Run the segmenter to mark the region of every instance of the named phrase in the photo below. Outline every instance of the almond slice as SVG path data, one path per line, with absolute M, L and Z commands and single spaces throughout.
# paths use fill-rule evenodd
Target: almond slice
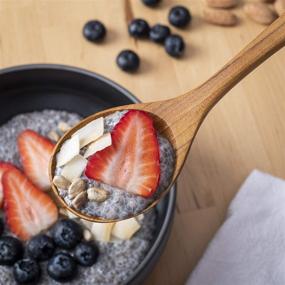
M 77 155 L 69 162 L 64 166 L 60 174 L 70 181 L 72 181 L 77 178 L 80 177 L 86 166 L 88 161 L 82 156 L 81 155 Z
M 89 145 L 85 153 L 84 152 L 84 157 L 87 158 L 92 155 L 99 151 L 104 149 L 111 145 L 112 143 L 111 135 L 110 133 L 106 133 L 98 139 Z
M 96 140 L 103 135 L 104 131 L 104 121 L 103 117 L 101 117 L 89 123 L 83 127 L 73 134 L 73 136 L 79 135 L 80 147 L 81 148 L 92 142 Z
M 96 240 L 104 242 L 109 242 L 111 237 L 112 228 L 114 227 L 114 223 L 93 223 L 91 230 L 91 231 L 94 236 Z
M 57 167 L 63 166 L 64 165 L 70 161 L 77 155 L 79 154 L 80 149 L 79 140 L 79 136 L 75 135 L 77 136 L 73 136 L 69 139 L 65 141 L 61 147 L 61 148 L 57 155 Z
M 112 235 L 119 239 L 126 240 L 130 239 L 140 228 L 141 227 L 140 225 L 135 218 L 131 218 L 126 220 L 120 221 L 116 223 L 115 224 L 112 231 Z

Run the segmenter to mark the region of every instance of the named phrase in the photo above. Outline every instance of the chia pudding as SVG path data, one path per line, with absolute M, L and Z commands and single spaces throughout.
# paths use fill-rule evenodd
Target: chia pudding
M 125 284 L 127 280 L 142 260 L 150 248 L 154 234 L 156 223 L 156 214 L 155 210 L 151 210 L 145 215 L 143 220 L 138 221 L 141 227 L 130 240 L 113 240 L 109 243 L 96 241 L 100 251 L 99 260 L 92 266 L 87 268 L 79 267 L 77 277 L 66 284 L 82 284 L 86 285 L 97 284 L 103 285 L 120 284 Z M 6 161 L 12 163 L 21 168 L 21 163 L 17 148 L 17 138 L 20 133 L 27 129 L 31 129 L 46 137 L 51 130 L 55 130 L 60 122 L 65 122 L 71 126 L 77 123 L 81 118 L 77 114 L 69 113 L 63 111 L 45 110 L 45 111 L 22 114 L 15 117 L 4 125 L 0 127 L 0 160 Z M 170 157 L 172 153 L 165 139 L 159 138 L 162 162 L 161 167 L 160 191 L 163 191 L 172 172 L 167 170 L 167 165 L 172 164 L 174 160 L 165 158 Z M 119 195 L 125 202 L 130 201 L 138 202 L 142 199 L 120 190 L 113 189 L 104 185 L 103 187 L 111 192 L 112 199 L 112 203 L 116 203 Z M 12 271 L 10 267 L 0 266 L 0 284 L 13 285 L 17 283 L 14 280 Z M 40 263 L 42 274 L 39 284 L 51 284 L 55 285 L 59 283 L 51 279 L 46 272 L 46 262 Z M 123 114 L 116 114 L 107 118 L 105 125 L 106 130 L 111 130 L 122 115 Z M 95 205 L 89 204 L 82 210 L 86 212 L 96 213 Z M 6 227 L 6 234 L 13 235 Z M 1 217 L 5 214 L 0 209 Z
M 175 155 L 172 146 L 168 140 L 160 135 L 155 131 L 159 149 L 159 165 L 160 171 L 158 184 L 154 194 L 149 197 L 145 197 L 125 191 L 117 187 L 87 177 L 84 170 L 80 178 L 86 182 L 86 188 L 91 188 L 93 187 L 105 190 L 109 198 L 102 202 L 99 202 L 88 200 L 78 209 L 76 209 L 89 216 L 101 217 L 110 220 L 116 220 L 131 217 L 140 213 L 162 194 L 161 193 L 167 189 L 171 180 L 173 173 L 175 161 Z M 119 111 L 104 117 L 104 133 L 112 132 L 115 127 L 125 115 L 129 111 Z M 65 189 L 61 189 L 57 187 L 60 195 L 68 206 L 72 207 L 72 200 Z M 59 176 L 62 175 L 62 167 L 56 167 L 55 175 Z M 82 148 L 79 153 L 84 156 L 87 148 Z

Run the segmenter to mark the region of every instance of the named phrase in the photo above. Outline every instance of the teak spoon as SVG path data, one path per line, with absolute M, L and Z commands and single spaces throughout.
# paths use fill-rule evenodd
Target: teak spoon
M 177 178 L 183 166 L 188 153 L 197 132 L 204 119 L 208 113 L 219 100 L 232 88 L 248 74 L 285 45 L 285 14 L 284 14 L 268 27 L 249 44 L 218 72 L 203 84 L 196 88 L 176 98 L 162 101 L 121 106 L 105 110 L 92 115 L 82 121 L 64 135 L 56 145 L 50 164 L 50 176 L 51 182 L 56 166 L 56 155 L 64 142 L 71 137 L 72 134 L 88 123 L 99 117 L 104 117 L 116 111 L 132 109 L 144 110 L 152 116 L 156 130 L 170 141 L 174 148 L 176 156 L 176 163 L 172 180 L 167 190 L 147 208 L 143 212 L 155 206 L 159 201 L 169 190 Z M 80 218 L 94 222 L 114 222 L 114 220 L 108 220 L 98 217 L 89 216 L 67 206 L 62 197 L 59 196 L 58 191 L 53 184 L 53 190 L 61 205 Z

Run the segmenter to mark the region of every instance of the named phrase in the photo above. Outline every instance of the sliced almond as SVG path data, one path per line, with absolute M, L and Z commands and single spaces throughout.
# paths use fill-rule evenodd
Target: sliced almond
M 94 236 L 96 240 L 104 242 L 108 242 L 110 241 L 112 229 L 114 225 L 114 223 L 93 223 L 91 230 L 91 231 Z
M 101 189 L 94 187 L 92 187 L 87 190 L 88 200 L 94 201 L 99 203 L 103 202 L 108 198 L 109 194 L 106 190 Z
M 73 200 L 71 204 L 76 210 L 80 210 L 80 209 L 87 201 L 87 195 L 86 191 L 82 191 L 84 192 L 79 193 Z
M 233 26 L 237 25 L 238 21 L 238 20 L 237 16 L 233 13 L 227 10 L 212 9 L 208 8 L 206 9 L 204 9 L 203 17 L 207 22 L 215 25 L 226 26 Z
M 244 11 L 249 18 L 256 22 L 260 24 L 267 25 L 271 24 L 277 17 L 277 15 L 267 4 L 261 3 L 247 3 L 244 7 Z
M 83 127 L 73 134 L 73 136 L 78 136 L 79 138 L 80 144 L 80 148 L 81 148 L 92 142 L 96 140 L 103 135 L 104 131 L 104 119 L 101 117 L 89 123 Z
M 70 199 L 73 199 L 79 194 L 83 191 L 85 190 L 86 184 L 84 180 L 80 178 L 77 178 L 74 180 L 73 181 L 68 189 L 68 195 Z
M 231 8 L 237 5 L 238 4 L 238 0 L 206 0 L 206 2 L 209 7 L 216 8 Z
M 285 0 L 276 0 L 276 3 L 275 1 L 274 7 L 278 15 L 281 16 L 284 12 L 285 14 Z
M 112 235 L 120 239 L 127 240 L 131 238 L 140 228 L 141 227 L 140 225 L 135 218 L 131 218 L 126 220 L 120 221 L 116 223 L 115 224 L 112 231 Z
M 52 131 L 49 132 L 47 136 L 49 136 L 47 137 L 53 141 L 57 142 L 58 141 L 60 137 L 59 136 L 56 132 L 52 130 Z
M 63 133 L 67 132 L 71 127 L 66 122 L 62 121 L 60 122 L 59 122 L 58 126 L 57 126 L 59 130 Z
M 143 221 L 144 217 L 144 214 L 141 214 L 136 217 L 137 221 Z
M 99 151 L 104 149 L 111 145 L 112 143 L 111 134 L 109 133 L 107 133 L 95 141 L 88 145 L 88 147 L 85 153 L 84 152 L 84 157 L 87 158 L 92 155 Z
M 61 147 L 61 148 L 57 155 L 57 167 L 63 166 L 64 165 L 70 161 L 77 155 L 78 155 L 80 151 L 79 136 L 72 136 L 71 138 L 65 141 Z
M 82 156 L 80 155 L 78 155 L 75 157 L 62 168 L 61 175 L 63 176 L 70 181 L 72 181 L 76 178 L 80 177 L 86 166 L 88 161 Z
M 54 176 L 53 180 L 53 184 L 59 189 L 67 190 L 69 187 L 71 183 L 63 176 L 61 175 L 56 175 L 58 176 Z

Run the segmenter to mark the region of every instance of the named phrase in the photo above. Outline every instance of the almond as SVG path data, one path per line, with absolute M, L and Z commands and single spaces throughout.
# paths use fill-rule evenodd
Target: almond
M 275 4 L 274 5 L 275 10 L 280 17 L 284 12 L 285 14 L 285 0 L 276 0 Z
M 52 130 L 52 132 L 51 130 L 48 134 L 48 138 L 52 140 L 53 141 L 57 142 L 59 140 L 59 136 L 56 132 Z
M 68 190 L 68 195 L 70 199 L 72 199 L 76 197 L 79 194 L 84 191 L 86 186 L 85 181 L 80 178 L 76 179 L 75 179 L 71 184 Z
M 271 24 L 277 17 L 277 14 L 267 5 L 263 3 L 249 3 L 244 6 L 244 11 L 248 17 L 252 19 L 254 21 L 260 24 L 267 25 Z
M 87 195 L 86 191 L 82 191 L 84 192 L 79 193 L 74 199 L 72 202 L 72 206 L 77 210 L 81 210 L 80 209 L 87 201 Z
M 108 197 L 109 193 L 106 191 L 102 189 L 97 189 L 99 188 L 92 187 L 87 190 L 88 198 L 89 200 L 99 202 L 104 202 Z
M 70 124 L 69 126 L 66 122 L 62 121 L 60 121 L 57 127 L 58 127 L 59 130 L 63 133 L 67 132 L 71 127 L 70 128 Z
M 206 0 L 208 6 L 214 8 L 231 8 L 237 5 L 238 4 L 238 0 Z
M 236 25 L 238 21 L 237 16 L 233 13 L 229 11 L 225 10 L 207 9 L 209 8 L 205 9 L 203 14 L 204 18 L 207 22 L 215 25 L 226 26 L 234 26 Z
M 53 180 L 53 184 L 58 188 L 60 189 L 67 190 L 69 187 L 71 183 L 64 177 L 60 175 L 56 175 L 58 176 L 54 176 Z

